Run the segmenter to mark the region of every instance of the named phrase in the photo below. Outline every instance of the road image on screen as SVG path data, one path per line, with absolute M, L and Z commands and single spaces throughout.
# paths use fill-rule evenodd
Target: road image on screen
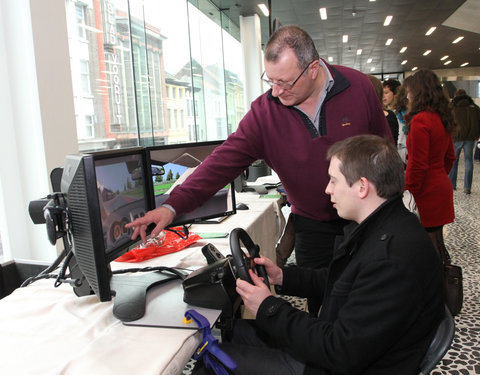
M 127 161 L 125 157 L 105 160 L 97 160 L 95 164 L 95 170 L 97 178 L 97 188 L 105 246 L 107 252 L 111 249 L 129 241 L 132 231 L 125 228 L 126 224 L 139 217 L 144 216 L 146 211 L 145 202 L 145 181 L 142 168 L 141 160 L 138 155 L 130 155 Z

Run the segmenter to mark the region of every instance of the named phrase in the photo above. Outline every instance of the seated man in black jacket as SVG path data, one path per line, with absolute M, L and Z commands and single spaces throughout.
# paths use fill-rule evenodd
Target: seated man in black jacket
M 250 271 L 253 284 L 237 279 L 237 289 L 246 307 L 257 318 L 251 321 L 237 320 L 231 341 L 222 343 L 221 347 L 237 362 L 238 367 L 234 374 L 354 374 L 403 375 L 416 374 L 444 311 L 441 264 L 430 239 L 415 215 L 409 212 L 403 205 L 404 167 L 396 149 L 390 141 L 373 135 L 363 135 L 346 139 L 335 144 L 329 150 L 330 165 L 329 169 L 330 181 L 326 189 L 339 216 L 353 222 L 344 229 L 344 236 L 337 238 L 333 259 L 328 269 L 305 269 L 298 267 L 280 268 L 267 258 L 257 258 L 254 262 L 265 266 L 270 281 L 281 294 L 320 298 L 324 301 L 317 318 L 294 308 L 286 300 L 274 296 L 257 275 Z

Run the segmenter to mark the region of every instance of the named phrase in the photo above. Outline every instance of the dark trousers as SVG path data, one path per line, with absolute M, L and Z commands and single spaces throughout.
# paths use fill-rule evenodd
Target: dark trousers
M 237 364 L 237 368 L 233 373 L 237 375 L 299 375 L 304 373 L 305 364 L 297 360 L 285 350 L 281 348 L 264 335 L 262 331 L 256 329 L 253 320 L 236 320 L 232 335 L 228 342 L 222 342 L 219 347 L 232 358 Z M 200 365 L 196 365 L 193 373 L 194 375 L 213 374 Z
M 292 219 L 295 230 L 295 256 L 297 265 L 302 267 L 319 268 L 328 267 L 332 259 L 333 252 L 336 236 L 343 234 L 343 227 L 349 222 L 341 219 L 330 221 L 321 221 L 315 220 L 294 214 Z M 321 305 L 321 301 L 317 299 L 309 298 L 307 302 L 310 314 L 316 316 Z

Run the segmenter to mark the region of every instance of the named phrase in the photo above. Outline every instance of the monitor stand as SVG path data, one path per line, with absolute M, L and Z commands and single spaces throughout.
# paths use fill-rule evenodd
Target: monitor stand
M 137 320 L 129 322 L 123 322 L 124 325 L 131 326 L 156 327 L 180 329 L 199 329 L 195 323 L 189 323 L 184 321 L 184 316 L 187 311 L 192 309 L 204 316 L 209 322 L 212 328 L 222 314 L 222 310 L 212 309 L 190 305 L 183 301 L 184 293 L 181 279 L 177 279 L 159 285 L 152 288 L 147 292 L 145 316 Z
M 157 271 L 147 273 L 124 275 L 112 275 L 110 284 L 111 290 L 115 293 L 113 309 L 113 313 L 115 317 L 124 322 L 130 322 L 142 318 L 145 313 L 146 299 L 147 291 L 154 286 L 179 278 L 179 276 L 168 272 Z

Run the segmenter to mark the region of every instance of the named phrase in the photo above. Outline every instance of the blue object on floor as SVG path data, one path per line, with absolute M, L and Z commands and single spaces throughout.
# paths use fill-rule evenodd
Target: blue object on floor
M 185 312 L 185 319 L 187 320 L 191 319 L 195 321 L 199 329 L 201 329 L 203 336 L 202 340 L 194 354 L 193 358 L 196 360 L 202 359 L 207 369 L 210 368 L 214 371 L 216 375 L 228 375 L 228 373 L 223 366 L 227 367 L 228 369 L 235 370 L 237 366 L 235 361 L 223 351 L 222 351 L 218 345 L 218 339 L 212 335 L 209 321 L 203 315 L 192 309 Z

